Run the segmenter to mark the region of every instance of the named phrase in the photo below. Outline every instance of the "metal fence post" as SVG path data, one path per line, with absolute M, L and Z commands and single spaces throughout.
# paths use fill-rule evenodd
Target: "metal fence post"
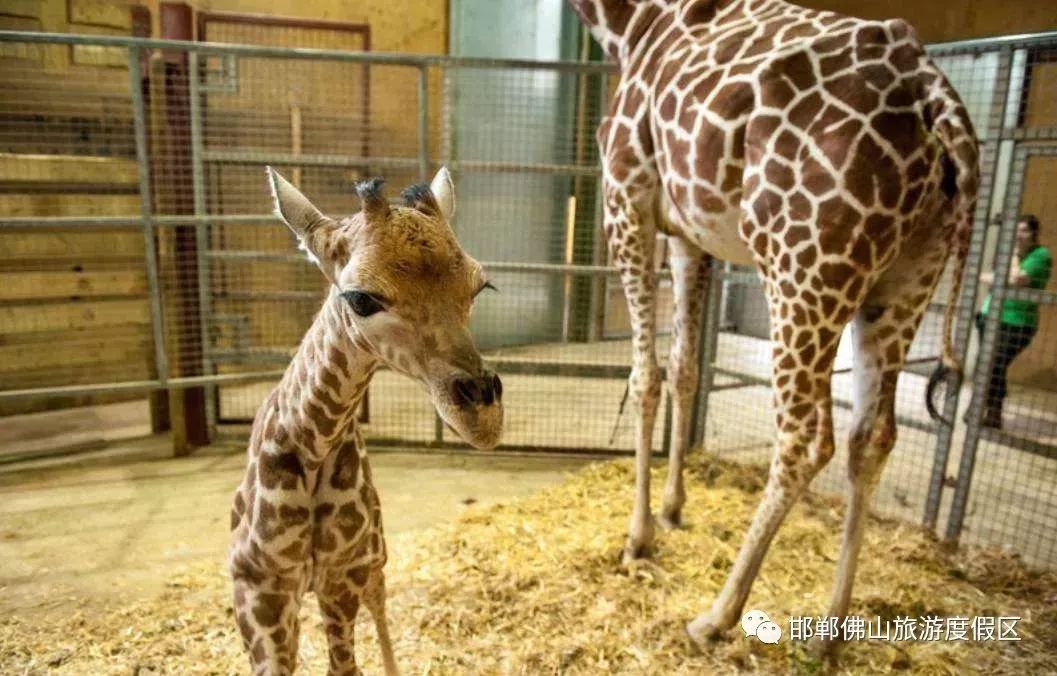
M 143 232 L 144 238 L 146 275 L 148 284 L 150 310 L 155 356 L 155 367 L 160 387 L 165 387 L 168 379 L 168 359 L 164 331 L 156 245 L 152 220 L 153 208 L 146 126 L 146 110 L 143 97 L 141 75 L 141 48 L 133 46 L 128 49 L 128 60 L 130 91 L 133 116 Z
M 193 208 L 195 216 L 205 216 L 207 212 L 204 160 L 203 119 L 201 107 L 200 68 L 199 53 L 191 50 L 188 54 L 188 70 Z M 211 354 L 211 286 L 209 253 L 210 247 L 210 223 L 200 219 L 195 225 L 198 306 L 201 349 L 202 375 L 212 375 L 213 365 Z M 205 387 L 207 425 L 211 435 L 216 423 L 216 387 Z
M 694 396 L 691 418 L 690 446 L 704 445 L 708 407 L 708 399 L 714 383 L 714 360 L 718 350 L 718 334 L 721 321 L 720 310 L 726 265 L 712 258 L 709 263 L 708 275 L 709 279 L 706 301 L 703 308 L 703 324 L 699 340 L 699 359 L 700 367 L 698 388 Z
M 418 69 L 418 100 L 419 104 L 418 119 L 419 148 L 418 152 L 419 168 L 419 177 L 421 181 L 430 181 L 429 141 L 428 70 L 428 65 L 421 65 Z
M 973 314 L 975 309 L 980 269 L 983 256 L 989 219 L 995 194 L 995 182 L 999 164 L 1000 150 L 1011 82 L 1012 50 L 1006 49 L 999 53 L 995 77 L 995 86 L 987 123 L 987 133 L 981 159 L 982 174 L 979 194 L 987 197 L 978 200 L 968 256 L 963 274 L 963 284 L 958 302 L 959 308 L 953 340 L 957 355 L 964 367 L 970 341 Z M 937 428 L 933 467 L 931 473 L 922 524 L 929 529 L 935 529 L 938 517 L 960 397 L 960 389 L 951 388 L 946 392 L 942 412 L 943 418 L 950 421 L 950 425 L 939 424 Z
M 981 410 L 990 382 L 990 374 L 995 359 L 996 337 L 1006 293 L 1014 248 L 1017 222 L 1017 209 L 1020 204 L 1023 191 L 1023 178 L 1026 172 L 1027 150 L 1019 147 L 1015 152 L 1010 177 L 1016 177 L 1012 189 L 1007 193 L 1004 217 L 995 255 L 994 280 L 991 289 L 991 301 L 985 323 L 979 354 L 974 372 L 972 395 L 970 402 L 968 427 L 945 536 L 946 541 L 957 542 L 962 529 L 981 431 Z

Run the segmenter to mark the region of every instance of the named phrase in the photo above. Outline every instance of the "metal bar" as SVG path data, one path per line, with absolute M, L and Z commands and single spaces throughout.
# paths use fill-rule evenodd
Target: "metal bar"
M 453 101 L 451 73 L 447 65 L 440 65 L 441 73 L 441 126 L 440 165 L 449 166 L 453 158 L 453 152 L 452 111 Z
M 265 57 L 299 59 L 322 59 L 359 62 L 366 61 L 390 65 L 449 65 L 467 68 L 512 68 L 613 73 L 617 71 L 617 65 L 603 62 L 555 61 L 533 61 L 521 59 L 494 59 L 437 55 L 385 54 L 367 52 L 298 48 L 293 49 L 261 46 L 140 38 L 121 36 L 80 35 L 40 32 L 0 31 L 0 41 L 103 46 L 196 51 L 210 54 L 231 53 L 246 57 Z M 926 48 L 931 54 L 949 54 L 986 50 L 1022 48 L 1048 44 L 1057 41 L 1057 31 L 930 44 Z
M 1034 127 L 1029 129 L 1023 128 L 1003 129 L 997 137 L 998 139 L 1003 140 L 1032 141 L 1037 140 L 1041 141 L 1057 139 L 1057 127 Z
M 289 165 L 323 167 L 363 167 L 408 168 L 420 166 L 420 157 L 390 157 L 292 153 L 249 151 L 232 151 L 204 150 L 201 158 L 206 162 L 234 164 Z
M 982 50 L 996 50 L 1002 48 L 1010 49 L 1027 47 L 1049 43 L 1057 42 L 1057 31 L 973 39 L 927 45 L 926 50 L 934 55 L 943 54 L 943 55 Z
M 510 272 L 543 273 L 618 276 L 620 271 L 616 268 L 609 266 L 580 265 L 576 264 L 528 263 L 517 262 L 490 261 L 481 263 L 484 268 L 488 270 Z M 657 279 L 670 279 L 671 275 L 670 270 L 658 271 Z
M 734 378 L 741 382 L 730 384 L 726 384 L 715 387 L 712 391 L 719 391 L 753 386 L 771 388 L 772 384 L 770 379 L 751 375 L 719 367 L 713 367 L 714 373 Z M 921 420 L 900 415 L 896 415 L 896 421 L 898 425 L 930 433 L 934 431 L 934 424 L 929 420 Z M 853 409 L 853 403 L 848 400 L 836 398 L 831 402 L 833 406 L 848 410 Z
M 1057 304 L 1057 292 L 1046 291 L 1042 289 L 1038 289 L 1023 287 L 1007 287 L 992 290 L 992 299 L 1011 300 L 1020 300 L 1027 301 L 1039 304 L 1050 305 Z
M 482 261 L 482 265 L 485 269 L 493 271 L 547 274 L 567 274 L 601 276 L 615 276 L 620 274 L 616 267 L 569 264 L 529 263 L 498 261 Z M 288 262 L 309 265 L 313 265 L 305 256 L 297 254 L 285 254 L 261 251 L 239 250 L 212 250 L 207 253 L 210 258 L 233 260 Z M 671 275 L 669 270 L 658 271 L 658 279 L 669 279 Z
M 261 164 L 336 167 L 354 167 L 419 168 L 421 173 L 428 175 L 431 162 L 428 158 L 428 146 L 424 154 L 420 146 L 418 157 L 387 157 L 240 151 L 204 151 L 204 161 L 233 164 Z M 448 164 L 452 171 L 488 173 L 529 173 L 583 176 L 597 176 L 601 174 L 599 167 L 562 164 L 526 163 L 472 160 L 451 160 Z M 428 118 L 422 121 L 421 114 L 419 124 L 428 129 Z
M 205 176 L 202 101 L 200 82 L 199 53 L 191 52 L 188 56 L 188 80 L 189 90 L 193 211 L 196 216 L 207 216 Z M 195 226 L 197 281 L 200 338 L 201 344 L 202 373 L 207 376 L 213 372 L 213 365 L 208 355 L 210 344 L 211 286 L 210 266 L 207 254 L 210 248 L 209 221 L 196 221 Z M 205 388 L 207 428 L 212 431 L 216 425 L 216 394 L 213 388 Z
M 53 387 L 0 391 L 0 401 L 28 398 L 142 392 L 165 388 L 169 390 L 201 387 L 207 385 L 233 384 L 274 379 L 282 376 L 285 371 L 257 372 L 242 374 L 220 374 L 208 376 L 171 377 L 163 385 L 160 380 L 131 381 L 114 383 Z
M 143 229 L 146 273 L 147 278 L 156 370 L 160 384 L 164 386 L 168 378 L 168 362 L 157 260 L 156 244 L 151 219 L 153 205 L 146 124 L 146 112 L 142 88 L 142 74 L 140 68 L 141 50 L 137 47 L 130 47 L 128 51 L 129 84 L 133 116 L 141 207 L 141 225 Z
M 160 49 L 193 52 L 201 54 L 234 54 L 244 58 L 255 57 L 290 59 L 306 59 L 377 63 L 381 65 L 430 66 L 447 65 L 464 68 L 507 69 L 613 73 L 618 71 L 615 64 L 600 62 L 556 61 L 537 61 L 521 59 L 497 59 L 470 57 L 454 57 L 442 55 L 422 55 L 299 48 L 292 48 L 141 38 L 36 32 L 0 31 L 0 42 L 15 42 L 122 47 L 136 46 L 145 49 Z
M 0 217 L 0 227 L 23 228 L 116 229 L 142 227 L 144 220 L 143 216 L 99 216 L 77 217 L 64 216 L 60 217 Z M 178 215 L 162 216 L 152 215 L 146 218 L 151 225 L 162 227 L 192 225 L 200 223 L 251 224 L 282 224 L 274 214 L 249 215 L 205 215 Z
M 1004 124 L 1011 82 L 1013 53 L 1010 49 L 999 56 L 994 92 L 987 127 L 987 139 L 982 152 L 981 167 L 989 168 L 981 178 L 980 192 L 987 195 L 985 199 L 978 199 L 961 291 L 961 298 L 956 299 L 959 308 L 953 341 L 958 359 L 964 364 L 967 354 L 973 314 L 975 308 L 979 274 L 985 246 L 987 226 L 995 194 L 995 182 L 999 166 L 1000 144 L 996 137 Z M 936 527 L 946 475 L 961 389 L 949 388 L 943 401 L 942 416 L 952 424 L 937 426 L 933 466 L 930 477 L 922 524 L 931 530 Z
M 720 320 L 721 294 L 723 275 L 718 259 L 712 258 L 709 263 L 708 275 L 709 279 L 705 303 L 702 309 L 702 326 L 699 338 L 698 352 L 699 366 L 699 383 L 693 399 L 690 427 L 690 445 L 695 446 L 704 444 L 707 420 L 708 398 L 714 386 L 714 359 L 717 349 Z
M 307 266 L 315 266 L 306 256 L 299 254 L 288 254 L 257 251 L 233 250 L 211 250 L 207 252 L 207 256 L 212 259 L 249 262 L 254 261 L 285 262 L 290 263 L 303 264 Z
M 1031 439 L 1020 437 L 998 429 L 980 428 L 980 438 L 989 442 L 1013 448 L 1026 453 L 1049 459 L 1057 460 L 1057 444 L 1049 444 Z
M 601 340 L 605 333 L 605 325 L 608 300 L 608 280 L 603 278 L 596 278 L 592 285 L 592 319 L 591 326 L 592 330 L 589 335 L 590 340 Z M 600 266 L 605 262 L 608 252 L 608 243 L 603 235 L 604 207 L 604 181 L 600 174 L 597 180 L 593 210 L 595 220 L 593 261 Z M 608 106 L 609 88 L 607 75 L 603 74 L 599 76 L 597 97 L 598 101 L 599 111 L 606 111 Z M 605 160 L 600 157 L 600 162 Z
M 418 71 L 418 129 L 419 139 L 418 162 L 419 180 L 425 182 L 429 180 L 430 163 L 429 154 L 428 75 L 428 66 L 421 66 Z
M 197 17 L 200 38 L 205 39 L 205 29 L 208 22 L 231 23 L 250 25 L 261 25 L 338 31 L 362 34 L 369 31 L 369 24 L 361 23 L 355 23 L 318 19 L 296 19 L 284 16 L 278 16 L 265 14 L 217 11 L 198 12 Z
M 996 339 L 1003 303 L 994 296 L 1000 296 L 1007 283 L 1014 247 L 1017 219 L 1016 210 L 1020 205 L 1023 193 L 1028 153 L 1028 149 L 1018 148 L 1015 152 L 1010 176 L 1018 178 L 1006 198 L 1004 225 L 1000 231 L 995 255 L 994 278 L 992 288 L 993 297 L 989 306 L 973 379 L 973 387 L 968 416 L 968 425 L 945 535 L 947 541 L 956 543 L 961 534 L 970 490 L 977 451 L 981 435 L 981 410 L 990 382 L 990 375 L 996 355 Z
M 451 162 L 453 170 L 487 173 L 529 173 L 550 174 L 593 177 L 602 175 L 601 169 L 597 166 L 542 163 L 524 163 L 478 160 L 460 160 Z
M 215 294 L 215 298 L 225 300 L 254 301 L 321 301 L 324 296 L 322 291 L 318 292 L 299 292 L 295 291 L 283 292 L 257 292 L 235 291 L 222 291 Z

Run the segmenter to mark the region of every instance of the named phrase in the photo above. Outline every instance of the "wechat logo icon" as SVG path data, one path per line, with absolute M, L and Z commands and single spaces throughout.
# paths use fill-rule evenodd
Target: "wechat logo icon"
M 741 625 L 745 633 L 745 637 L 755 637 L 763 643 L 772 644 L 777 644 L 781 638 L 782 630 L 776 623 L 772 621 L 766 613 L 757 609 L 753 609 L 746 613 L 742 618 Z

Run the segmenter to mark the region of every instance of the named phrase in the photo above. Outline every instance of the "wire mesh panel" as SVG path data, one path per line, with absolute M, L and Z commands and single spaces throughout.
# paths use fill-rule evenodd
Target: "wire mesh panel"
M 0 71 L 0 216 L 23 221 L 23 226 L 0 229 L 0 390 L 18 390 L 53 386 L 150 380 L 155 370 L 143 229 L 137 222 L 141 207 L 127 50 L 99 53 L 108 57 L 84 62 L 70 46 L 26 43 L 17 40 L 5 42 Z M 0 414 L 38 409 L 79 400 L 64 398 L 56 401 L 0 401 Z
M 455 229 L 464 248 L 482 263 L 498 292 L 479 296 L 470 327 L 482 352 L 505 381 L 506 447 L 580 451 L 633 449 L 633 414 L 618 420 L 631 352 L 625 302 L 600 231 L 599 161 L 594 136 L 615 80 L 611 67 L 598 64 L 548 64 L 370 54 L 334 50 L 368 47 L 366 33 L 327 34 L 308 27 L 250 26 L 215 16 L 199 28 L 207 40 L 235 39 L 258 46 L 194 45 L 112 38 L 1 35 L 0 84 L 19 95 L 2 98 L 0 113 L 0 414 L 25 411 L 60 394 L 179 387 L 178 406 L 202 413 L 203 428 L 250 420 L 280 375 L 323 302 L 327 282 L 272 212 L 263 167 L 273 165 L 325 212 L 339 218 L 359 210 L 353 184 L 369 175 L 385 177 L 391 199 L 444 164 L 452 169 L 456 187 Z M 910 352 L 897 395 L 899 438 L 876 496 L 883 513 L 947 526 L 947 536 L 1012 546 L 1037 562 L 1054 561 L 1054 538 L 1038 532 L 1055 516 L 1055 329 L 1052 292 L 1002 282 L 991 287 L 965 283 L 958 305 L 957 344 L 975 370 L 961 393 L 950 391 L 943 410 L 954 426 L 934 425 L 924 413 L 925 382 L 940 349 L 942 318 L 952 280 L 943 278 Z M 969 107 L 983 145 L 983 181 L 966 280 L 991 267 L 1003 279 L 1015 265 L 1015 228 L 1021 211 L 1039 215 L 1042 245 L 1053 244 L 1054 198 L 1054 42 L 1038 38 L 945 46 L 932 51 Z M 739 459 L 768 460 L 774 440 L 768 315 L 755 271 L 726 266 L 720 271 L 714 356 L 704 435 L 706 448 Z M 383 369 L 375 375 L 363 414 L 371 440 L 416 444 L 461 443 L 443 427 L 417 383 Z M 1011 363 L 1000 423 L 993 424 L 992 373 L 1006 351 L 1000 332 L 1005 303 L 1018 299 L 1040 304 L 1038 326 L 1029 347 Z M 837 439 L 847 438 L 853 392 L 851 346 L 845 339 L 838 354 L 832 383 Z M 659 357 L 668 355 L 671 300 L 663 238 L 655 261 L 660 274 Z M 846 455 L 840 452 L 814 485 L 823 491 L 845 491 Z M 108 50 L 90 66 L 70 60 L 72 44 Z M 972 320 L 988 290 L 993 298 L 976 331 Z M 659 415 L 653 448 L 665 449 L 667 431 Z M 311 54 L 284 49 L 295 44 L 322 48 Z M 81 84 L 88 67 L 96 82 Z

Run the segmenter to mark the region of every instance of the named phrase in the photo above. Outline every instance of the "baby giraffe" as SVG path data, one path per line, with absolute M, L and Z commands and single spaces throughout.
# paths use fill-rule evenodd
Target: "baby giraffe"
M 257 412 L 249 442 L 247 471 L 233 501 L 230 561 L 237 621 L 254 675 L 290 674 L 295 670 L 298 645 L 298 611 L 305 591 L 316 592 L 328 637 L 331 674 L 358 674 L 354 651 L 354 621 L 362 602 L 374 619 L 387 675 L 397 673 L 387 626 L 383 569 L 386 559 L 379 502 L 354 412 L 376 368 L 383 365 L 422 383 L 444 422 L 477 448 L 493 448 L 499 441 L 503 419 L 501 379 L 485 368 L 467 329 L 473 301 L 488 284 L 481 266 L 462 250 L 449 223 L 454 209 L 454 189 L 447 169 L 441 169 L 430 185 L 412 186 L 403 192 L 406 206 L 391 206 L 380 190 L 381 180 L 373 179 L 357 184 L 362 211 L 339 222 L 324 216 L 292 185 L 269 167 L 267 173 L 277 215 L 289 226 L 330 284 L 327 297 L 281 380 Z

